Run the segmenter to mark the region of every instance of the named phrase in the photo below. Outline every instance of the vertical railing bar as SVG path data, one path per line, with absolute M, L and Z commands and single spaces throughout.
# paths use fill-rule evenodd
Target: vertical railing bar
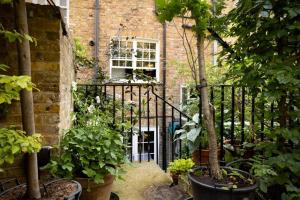
M 97 95 L 97 85 L 94 85 L 94 100 Z
M 251 122 L 253 130 L 252 129 L 253 135 L 251 141 L 252 142 L 254 142 L 255 135 L 254 134 L 256 133 L 255 126 L 255 97 L 252 93 L 251 104 Z
M 156 145 L 156 163 L 159 164 L 159 156 L 158 158 L 159 151 L 158 147 L 159 139 L 158 130 L 159 132 L 158 127 L 158 99 L 156 95 L 155 103 L 156 101 L 155 105 L 155 109 L 156 115 L 155 113 L 156 117 L 156 141 L 155 139 Z
M 107 98 L 107 87 L 108 86 L 104 85 L 104 93 L 105 101 Z
M 264 105 L 265 107 L 263 92 L 261 94 L 262 101 L 261 110 L 261 127 L 260 138 L 262 142 L 264 139 L 264 116 L 265 118 L 264 113 Z
M 245 87 L 242 87 L 242 109 L 241 113 L 242 111 L 241 116 L 241 143 L 243 144 L 245 140 L 245 135 L 244 131 L 245 125 Z
M 115 103 L 116 93 L 116 87 L 117 86 L 113 85 L 113 123 L 115 126 L 115 117 L 116 107 Z
M 141 126 L 141 113 L 142 115 L 141 110 L 141 86 L 138 86 L 139 96 L 139 112 L 138 110 L 139 114 L 139 136 L 141 139 L 141 143 L 139 148 L 138 146 L 139 154 L 139 162 L 141 162 L 142 156 L 142 149 L 144 145 L 144 139 L 142 135 Z
M 163 141 L 161 142 L 163 143 L 162 148 L 163 160 L 162 167 L 163 165 L 163 170 L 167 171 L 167 151 L 166 153 L 167 149 L 166 146 L 167 140 L 166 133 L 167 135 L 166 128 L 166 114 L 165 110 L 166 104 L 164 100 L 163 102 L 163 109 L 162 118 L 163 116 L 162 125 L 162 131 L 163 129 L 162 138 Z
M 183 141 L 179 140 L 179 157 L 182 158 L 182 142 Z M 179 123 L 181 129 L 182 125 L 182 115 L 180 112 L 179 121 L 180 125 Z
M 215 87 L 211 86 L 210 97 L 210 102 L 214 108 L 214 88 Z M 213 114 L 213 118 L 214 124 L 215 126 L 215 109 L 213 109 L 213 113 L 211 114 Z
M 149 89 L 151 88 L 147 88 L 147 124 L 148 138 L 147 136 L 148 144 L 147 148 L 148 154 L 148 162 L 150 162 L 150 138 L 149 140 L 150 136 L 150 104 Z
M 225 98 L 224 91 L 224 85 L 222 85 L 221 88 L 221 114 L 220 129 L 220 137 L 221 153 L 221 160 L 225 159 L 224 158 L 224 151 L 223 144 L 224 128 L 224 102 Z
M 131 151 L 132 151 L 131 154 L 131 163 L 133 160 L 133 139 L 132 141 L 133 135 L 133 107 L 132 103 L 133 99 L 133 89 L 131 85 L 130 87 L 130 99 L 131 103 L 130 112 L 130 116 L 131 132 L 130 137 Z M 138 143 L 137 144 L 138 146 Z
M 88 95 L 88 85 L 85 85 L 85 96 L 87 99 Z
M 234 142 L 234 135 L 235 119 L 235 88 L 233 84 L 232 86 L 232 91 L 231 98 L 232 96 L 231 109 L 231 143 L 233 146 Z
M 122 100 L 122 124 L 125 122 L 125 118 L 124 120 L 125 116 L 125 109 L 124 105 L 125 107 L 124 103 L 125 99 L 124 98 L 124 85 L 122 85 L 122 92 L 121 90 L 122 94 L 122 98 L 121 96 Z M 124 131 L 124 127 L 122 125 L 122 133 Z
M 172 113 L 171 124 L 171 128 L 172 132 L 171 130 L 172 135 L 171 136 L 171 158 L 173 162 L 174 160 L 174 153 L 175 155 L 174 146 L 174 139 L 173 141 L 174 137 L 174 109 L 172 106 Z
M 271 105 L 271 123 L 270 121 L 271 132 L 274 128 L 274 102 L 272 102 Z

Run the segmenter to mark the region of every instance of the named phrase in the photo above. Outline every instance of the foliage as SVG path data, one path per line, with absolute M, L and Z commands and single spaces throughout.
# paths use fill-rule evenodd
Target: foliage
M 101 102 L 99 95 L 95 99 L 83 98 L 80 93 L 75 91 L 74 94 L 76 114 L 73 116 L 74 122 L 74 126 L 68 130 L 63 137 L 59 148 L 60 154 L 50 162 L 46 168 L 53 174 L 64 177 L 70 177 L 83 175 L 91 179 L 96 183 L 103 183 L 105 175 L 111 174 L 117 177 L 119 177 L 122 171 L 120 167 L 127 161 L 125 151 L 124 138 L 122 134 L 122 130 L 126 130 L 128 126 L 124 124 L 120 123 L 113 124 L 112 112 L 112 108 L 110 104 Z
M 35 134 L 31 136 L 26 136 L 26 135 L 23 131 L 17 130 L 12 129 L 0 128 L 0 166 L 4 164 L 5 163 L 11 164 L 13 163 L 16 156 L 22 153 L 32 153 L 37 152 L 40 150 L 41 146 L 41 140 L 40 135 L 36 134 Z
M 300 140 L 299 132 L 296 130 L 291 130 L 283 132 L 279 131 L 279 130 L 272 134 L 273 142 L 268 141 L 260 143 L 256 146 L 256 150 L 263 152 L 263 154 L 255 157 L 253 167 L 252 169 L 254 174 L 255 175 L 260 178 L 260 188 L 263 192 L 267 192 L 267 188 L 272 185 L 277 184 L 281 185 L 285 187 L 286 191 L 282 196 L 282 199 L 296 199 L 299 197 L 300 193 L 299 185 L 300 181 L 300 157 L 299 159 L 300 152 L 299 148 Z M 287 143 L 281 144 L 282 136 L 287 141 L 293 142 L 293 146 Z
M 0 128 L 0 166 L 5 163 L 12 164 L 14 161 L 16 156 L 22 153 L 31 153 L 38 152 L 41 147 L 41 138 L 39 134 L 33 134 L 32 136 L 28 136 L 22 131 L 11 128 Z M 1 107 L 8 104 L 11 104 L 13 100 L 20 100 L 20 94 L 21 90 L 31 90 L 36 87 L 31 81 L 31 77 L 27 76 L 12 76 L 0 74 L 0 105 Z M 15 31 L 11 32 L 4 29 L 0 23 L 0 35 L 4 34 L 4 38 L 8 40 L 8 42 L 13 42 L 18 41 L 19 43 L 22 39 L 26 39 L 34 43 L 34 39 L 27 35 L 23 36 Z M 0 70 L 5 71 L 10 67 L 6 66 L 8 65 L 0 64 Z
M 232 53 L 224 49 L 221 59 L 223 65 L 228 65 L 230 69 L 228 75 L 229 79 L 239 85 L 249 87 L 254 97 L 260 92 L 262 97 L 257 103 L 270 102 L 274 102 L 274 110 L 272 113 L 266 103 L 264 114 L 268 123 L 273 119 L 276 126 L 271 128 L 269 132 L 265 131 L 264 134 L 273 141 L 263 142 L 257 146 L 263 153 L 262 157 L 256 157 L 254 168 L 254 173 L 261 178 L 261 187 L 262 191 L 267 192 L 267 187 L 278 184 L 285 186 L 286 191 L 282 196 L 283 199 L 297 199 L 299 196 L 299 144 L 297 136 L 300 132 L 299 125 L 300 79 L 299 60 L 300 46 L 299 29 L 300 5 L 298 1 L 294 0 L 290 1 L 254 0 L 239 0 L 235 8 L 226 15 L 223 22 L 228 28 L 223 35 L 235 38 L 231 47 Z M 287 145 L 288 140 L 291 146 Z
M 211 16 L 211 14 L 209 10 L 210 6 L 207 2 L 206 0 L 157 0 L 156 3 L 157 7 L 157 11 L 159 15 L 159 19 L 161 22 L 168 21 L 172 21 L 174 17 L 179 16 L 183 16 L 188 15 L 193 19 L 194 19 L 196 23 L 193 27 L 193 31 L 201 35 L 206 35 L 206 30 L 209 24 L 208 22 Z
M 31 90 L 34 86 L 31 81 L 31 78 L 28 76 L 13 76 L 1 75 L 0 73 L 0 104 L 5 103 L 11 104 L 11 101 L 14 100 L 19 100 L 19 93 L 22 89 Z
M 174 137 L 176 141 L 177 140 L 179 139 L 184 143 L 182 144 L 187 146 L 189 150 L 194 151 L 194 150 L 199 148 L 199 145 L 201 145 L 201 148 L 207 148 L 208 146 L 208 142 L 207 133 L 204 133 L 203 130 L 201 132 L 201 128 L 199 124 L 199 115 L 198 113 L 193 116 L 192 120 L 188 121 L 183 125 L 181 129 L 175 131 Z
M 173 162 L 170 162 L 169 164 L 169 168 L 168 168 L 171 173 L 186 173 L 191 169 L 193 168 L 195 164 L 192 160 L 193 159 L 178 159 Z
M 27 40 L 35 44 L 36 46 L 37 44 L 37 40 L 29 35 L 27 34 L 22 35 L 22 34 L 19 33 L 15 30 L 11 31 L 5 30 L 1 23 L 0 24 L 0 35 L 2 35 L 7 41 L 11 43 L 16 42 L 21 42 L 23 40 Z M 1 5 L 1 1 L 0 3 Z

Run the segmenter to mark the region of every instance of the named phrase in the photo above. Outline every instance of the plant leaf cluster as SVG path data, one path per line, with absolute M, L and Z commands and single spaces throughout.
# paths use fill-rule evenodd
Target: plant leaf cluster
M 173 162 L 171 162 L 170 161 L 169 166 L 168 168 L 171 173 L 180 173 L 178 174 L 186 173 L 190 170 L 195 166 L 195 163 L 191 160 L 193 159 L 178 159 Z
M 123 134 L 129 128 L 127 124 L 117 123 L 113 124 L 113 114 L 112 105 L 108 102 L 101 101 L 99 95 L 96 99 L 90 98 L 84 98 L 83 94 L 76 90 L 74 93 L 75 112 L 73 116 L 74 126 L 65 132 L 59 147 L 59 153 L 45 168 L 49 170 L 52 174 L 64 177 L 72 177 L 81 176 L 89 178 L 98 184 L 103 183 L 106 175 L 110 174 L 118 178 L 122 173 L 121 165 L 127 163 L 126 150 L 126 146 L 123 141 L 127 140 Z

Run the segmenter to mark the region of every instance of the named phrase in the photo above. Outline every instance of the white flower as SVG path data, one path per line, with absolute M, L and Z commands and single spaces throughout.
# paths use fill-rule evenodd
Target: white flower
M 92 113 L 95 108 L 93 104 L 92 104 L 87 108 L 89 113 Z
M 131 100 L 129 100 L 128 103 L 130 106 L 135 106 L 136 104 L 137 103 Z
M 96 96 L 95 100 L 97 101 L 95 102 L 99 104 L 101 101 L 100 102 L 100 97 L 98 96 Z
M 72 81 L 72 89 L 73 91 L 77 91 L 77 83 L 74 81 Z

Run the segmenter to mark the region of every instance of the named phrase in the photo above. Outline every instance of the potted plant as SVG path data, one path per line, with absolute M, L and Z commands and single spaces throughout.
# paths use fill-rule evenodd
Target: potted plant
M 207 31 L 211 23 L 212 14 L 210 11 L 210 6 L 208 2 L 204 0 L 179 0 L 157 0 L 157 12 L 160 20 L 164 23 L 167 21 L 171 21 L 178 16 L 190 17 L 189 22 L 193 21 L 192 30 L 195 34 L 197 51 L 196 59 L 192 62 L 198 61 L 197 66 L 193 65 L 198 69 L 196 83 L 199 84 L 198 87 L 201 97 L 201 103 L 204 122 L 204 126 L 207 131 L 208 144 L 209 148 L 209 167 L 200 167 L 189 173 L 188 175 L 192 185 L 193 195 L 194 199 L 198 200 L 203 199 L 244 199 L 253 199 L 254 197 L 253 193 L 256 187 L 257 187 L 255 179 L 249 174 L 236 169 L 221 168 L 218 159 L 218 149 L 217 138 L 212 111 L 209 101 L 208 89 L 207 88 L 208 84 L 206 76 L 205 54 L 204 51 L 205 46 L 204 42 L 207 35 Z M 221 3 L 216 5 L 218 7 L 212 10 L 221 11 L 219 5 L 224 5 Z M 189 134 L 193 136 L 197 134 Z
M 195 164 L 192 160 L 193 159 L 178 159 L 173 162 L 170 162 L 169 165 L 168 170 L 170 171 L 170 175 L 171 175 L 173 181 L 173 185 L 177 185 L 178 184 L 179 176 L 182 174 L 186 174 L 189 170 L 193 168 Z
M 123 125 L 120 123 L 113 124 L 113 121 L 110 103 L 99 103 L 99 96 L 94 99 L 83 98 L 74 90 L 75 106 L 77 112 L 73 114 L 74 122 L 74 126 L 66 131 L 59 146 L 59 152 L 45 168 L 49 170 L 53 174 L 62 177 L 74 177 L 81 183 L 83 188 L 82 199 L 91 200 L 109 200 L 113 181 L 122 174 L 122 170 L 121 165 L 128 161 L 125 152 L 125 146 L 123 142 L 122 129 Z
M 193 119 L 189 121 L 184 124 L 181 129 L 175 131 L 174 137 L 176 141 L 177 140 L 179 139 L 183 141 L 183 142 L 192 153 L 192 158 L 193 162 L 197 165 L 206 165 L 210 162 L 209 161 L 208 136 L 206 130 L 201 131 L 201 128 L 199 124 L 199 114 L 197 113 L 191 118 Z M 220 157 L 220 149 L 218 149 L 218 157 Z

